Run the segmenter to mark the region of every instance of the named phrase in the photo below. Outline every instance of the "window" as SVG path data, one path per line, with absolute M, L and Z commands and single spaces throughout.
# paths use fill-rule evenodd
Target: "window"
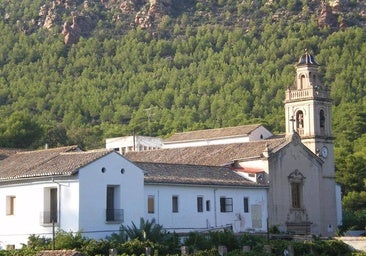
M 220 211 L 223 212 L 232 212 L 233 210 L 233 202 L 232 198 L 221 197 L 220 200 Z
M 320 123 L 320 128 L 324 128 L 325 126 L 325 115 L 323 110 L 320 110 L 319 116 L 320 120 L 319 119 Z
M 203 212 L 203 198 L 202 196 L 198 196 L 197 199 L 197 212 Z
M 296 115 L 296 122 L 298 130 L 300 127 L 300 129 L 304 127 L 304 126 L 303 112 L 302 111 L 298 111 Z
M 51 190 L 50 188 L 50 221 L 56 223 L 57 221 L 57 213 L 58 205 L 57 190 L 56 188 L 52 188 Z
M 118 209 L 119 203 L 119 186 L 113 185 L 109 185 L 108 187 L 107 185 L 106 198 L 106 221 L 109 222 L 119 222 L 123 221 L 123 211 L 122 209 Z
M 296 89 L 303 89 L 304 88 L 306 83 L 306 79 L 305 75 L 301 75 L 300 80 L 300 84 L 298 88 Z
M 295 208 L 300 208 L 300 183 L 291 183 L 291 187 L 292 203 L 292 207 Z
M 178 196 L 172 196 L 172 211 L 173 213 L 177 213 L 178 211 Z
M 46 224 L 57 223 L 58 219 L 58 193 L 57 188 L 53 187 L 46 187 L 48 188 L 44 188 L 44 205 L 41 220 L 41 225 Z
M 154 197 L 153 195 L 149 195 L 148 198 L 148 213 L 149 213 L 151 214 L 155 212 L 154 209 Z
M 206 211 L 210 211 L 210 200 L 206 200 Z
M 248 213 L 249 211 L 249 198 L 248 197 L 244 197 L 244 213 Z
M 15 213 L 15 201 L 16 197 L 14 196 L 7 196 L 6 199 L 6 215 L 14 215 Z

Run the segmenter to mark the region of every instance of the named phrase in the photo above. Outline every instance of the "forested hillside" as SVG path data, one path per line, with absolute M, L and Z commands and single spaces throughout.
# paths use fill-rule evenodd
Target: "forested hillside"
M 255 1 L 243 0 L 98 0 L 80 1 L 0 0 L 0 119 L 0 147 L 40 148 L 47 142 L 51 147 L 69 144 L 78 144 L 86 149 L 103 147 L 105 138 L 133 134 L 166 136 L 174 132 L 255 123 L 262 123 L 272 131 L 280 133 L 284 131 L 284 111 L 283 104 L 285 88 L 294 82 L 294 65 L 306 47 L 315 56 L 323 76 L 323 83 L 330 86 L 333 100 L 333 130 L 336 137 L 337 179 L 344 187 L 346 208 L 350 210 L 352 225 L 365 226 L 366 207 L 365 179 L 366 175 L 366 114 L 365 108 L 366 58 L 366 7 L 363 1 L 350 0 L 325 2 L 301 0 Z

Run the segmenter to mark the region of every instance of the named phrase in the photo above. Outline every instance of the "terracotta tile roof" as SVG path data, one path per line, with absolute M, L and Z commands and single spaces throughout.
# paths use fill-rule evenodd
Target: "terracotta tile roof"
M 241 126 L 231 127 L 212 129 L 201 130 L 185 132 L 173 134 L 172 136 L 164 140 L 164 143 L 176 142 L 181 141 L 202 140 L 220 138 L 240 136 L 246 136 L 261 125 L 257 124 L 252 124 L 254 125 L 245 125 Z
M 136 162 L 148 162 L 163 163 L 186 164 L 199 165 L 218 166 L 222 166 L 232 161 L 240 159 L 246 159 L 256 157 L 260 157 L 267 145 L 271 149 L 275 149 L 285 143 L 287 139 L 283 138 L 280 138 L 243 143 L 228 144 L 220 145 L 214 145 L 194 147 L 164 149 L 136 152 L 129 152 L 124 156 L 131 161 Z
M 18 149 L 4 148 L 0 148 L 0 160 L 2 160 L 8 157 L 9 156 L 21 151 L 25 151 L 22 149 Z
M 150 183 L 157 184 L 155 183 L 182 184 L 207 185 L 236 186 L 248 186 L 255 187 L 262 186 L 248 180 L 225 167 L 211 166 L 188 165 L 176 164 L 152 163 L 141 163 L 134 163 L 146 172 L 144 180 L 146 184 Z
M 1 161 L 0 162 L 0 181 L 4 181 L 36 177 L 60 175 L 71 175 L 77 172 L 79 168 L 105 155 L 112 151 L 106 149 L 90 151 L 82 151 L 76 146 L 68 146 L 70 147 L 65 147 L 50 149 L 31 151 L 19 152 Z

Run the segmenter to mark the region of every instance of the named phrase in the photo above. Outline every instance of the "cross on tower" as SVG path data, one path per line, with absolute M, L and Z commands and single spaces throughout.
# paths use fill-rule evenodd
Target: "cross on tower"
M 289 120 L 292 124 L 292 131 L 294 132 L 295 131 L 294 126 L 295 121 L 296 121 L 292 115 L 290 120 Z

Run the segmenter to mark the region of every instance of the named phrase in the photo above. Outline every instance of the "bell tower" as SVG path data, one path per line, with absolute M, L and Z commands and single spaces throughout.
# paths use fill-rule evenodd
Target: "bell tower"
M 301 138 L 301 141 L 312 151 L 321 157 L 325 160 L 330 158 L 333 163 L 333 143 L 334 139 L 332 135 L 331 124 L 331 101 L 329 88 L 321 83 L 320 77 L 318 71 L 318 64 L 313 56 L 306 50 L 296 65 L 296 74 L 295 83 L 286 90 L 285 108 L 286 120 L 286 134 L 297 132 Z
M 289 135 L 296 132 L 301 137 L 301 142 L 322 160 L 322 167 L 319 173 L 319 197 L 322 208 L 320 211 L 320 224 L 321 222 L 320 232 L 324 235 L 333 236 L 340 219 L 337 213 L 338 202 L 336 198 L 335 168 L 334 163 L 334 137 L 332 136 L 331 121 L 331 106 L 330 89 L 321 83 L 320 77 L 318 71 L 319 66 L 312 55 L 306 50 L 295 66 L 296 70 L 296 76 L 294 84 L 286 90 L 285 104 L 286 134 Z

